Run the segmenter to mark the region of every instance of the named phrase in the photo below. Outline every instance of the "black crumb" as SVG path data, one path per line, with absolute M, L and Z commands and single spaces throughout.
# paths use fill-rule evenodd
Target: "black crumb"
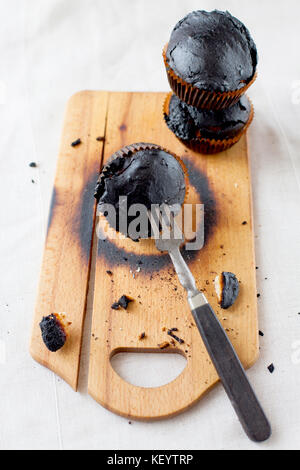
M 113 272 L 109 270 L 107 270 L 106 273 L 111 276 L 113 275 Z
M 134 300 L 129 298 L 125 295 L 124 295 L 119 299 L 118 303 L 120 307 L 121 306 L 123 309 L 127 309 L 129 303 L 133 301 Z
M 71 145 L 73 147 L 75 147 L 82 143 L 81 139 L 79 137 L 78 139 L 72 142 Z
M 104 136 L 98 136 L 96 139 L 97 141 L 102 142 L 106 139 L 105 138 Z
M 31 162 L 29 165 L 29 167 L 34 168 L 36 168 L 37 167 L 37 163 L 35 162 Z
M 242 224 L 242 225 L 246 225 L 247 223 L 247 221 L 243 221 Z
M 168 329 L 167 334 L 170 336 L 174 339 L 181 344 L 185 343 L 184 342 L 184 340 L 173 334 L 173 330 L 169 330 Z
M 130 425 L 133 423 L 130 421 L 127 423 Z
M 274 363 L 271 364 L 267 367 L 270 373 L 273 373 L 275 369 L 274 365 L 272 364 Z
M 256 265 L 256 270 L 259 269 L 258 265 L 257 267 Z
M 261 297 L 260 296 L 260 293 L 257 293 L 257 298 Z
M 35 180 L 31 179 L 33 180 L 31 180 L 32 184 L 35 184 Z
M 116 302 L 112 304 L 111 307 L 112 309 L 117 310 L 120 308 L 119 304 L 120 303 Z
M 260 329 L 259 331 L 259 335 L 263 337 L 264 335 L 264 334 Z
M 265 277 L 265 281 L 266 280 L 269 278 Z
M 145 338 L 146 336 L 145 332 L 142 332 L 139 336 L 139 340 L 141 340 Z

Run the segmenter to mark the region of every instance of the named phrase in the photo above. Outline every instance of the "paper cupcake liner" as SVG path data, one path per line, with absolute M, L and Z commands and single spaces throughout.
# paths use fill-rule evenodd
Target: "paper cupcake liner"
M 97 181 L 96 190 L 95 195 L 97 192 L 97 187 L 101 184 L 102 180 L 105 176 L 105 169 L 111 162 L 117 158 L 122 157 L 129 157 L 141 150 L 150 150 L 154 149 L 158 150 L 162 150 L 171 155 L 178 161 L 182 169 L 184 174 L 185 184 L 185 188 L 186 188 L 184 200 L 182 204 L 183 206 L 186 202 L 188 197 L 189 191 L 189 181 L 187 168 L 181 158 L 172 152 L 165 148 L 156 144 L 146 143 L 140 142 L 142 143 L 135 143 L 124 147 L 117 151 L 112 155 L 104 166 Z M 116 228 L 111 227 L 117 234 L 121 233 L 115 229 Z
M 180 99 L 190 105 L 199 109 L 216 110 L 220 110 L 231 106 L 238 102 L 241 97 L 256 79 L 258 73 L 255 73 L 252 79 L 243 87 L 237 90 L 226 92 L 214 92 L 198 88 L 188 83 L 176 75 L 168 63 L 166 56 L 166 52 L 168 44 L 166 44 L 163 50 L 163 57 L 169 83 L 172 90 Z
M 185 146 L 198 153 L 207 154 L 212 154 L 221 152 L 228 149 L 238 142 L 242 136 L 247 130 L 253 119 L 254 115 L 254 109 L 253 105 L 251 101 L 247 96 L 248 101 L 250 102 L 251 108 L 249 118 L 247 122 L 239 133 L 234 137 L 226 139 L 212 139 L 201 137 L 200 132 L 197 137 L 189 140 L 184 140 L 180 138 L 173 132 L 177 139 L 181 141 Z M 169 108 L 170 100 L 172 96 L 172 91 L 166 97 L 163 104 L 163 111 L 164 119 L 167 125 L 166 118 L 169 114 Z

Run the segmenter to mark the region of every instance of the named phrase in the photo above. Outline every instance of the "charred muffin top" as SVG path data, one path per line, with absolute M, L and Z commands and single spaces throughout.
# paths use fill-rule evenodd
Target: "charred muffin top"
M 170 99 L 168 109 L 165 115 L 165 120 L 170 130 L 179 138 L 183 140 L 189 141 L 196 138 L 205 138 L 219 140 L 233 138 L 241 132 L 249 120 L 251 111 L 251 104 L 245 94 L 237 103 L 228 108 L 216 111 L 212 110 L 199 109 L 188 105 L 173 94 Z
M 257 63 L 257 52 L 255 44 L 248 30 L 243 23 L 226 11 L 215 10 L 210 12 L 200 10 L 191 12 L 177 23 L 171 34 L 166 53 L 167 63 L 180 78 L 196 87 L 210 91 L 222 92 L 233 91 L 244 87 L 254 76 Z
M 98 202 L 98 209 L 106 216 L 110 226 L 129 237 L 128 227 L 137 215 L 130 215 L 129 208 L 140 203 L 147 211 L 151 211 L 151 206 L 165 204 L 171 206 L 176 205 L 181 206 L 184 201 L 186 190 L 185 175 L 183 164 L 174 155 L 154 144 L 135 144 L 137 149 L 127 152 L 122 149 L 114 154 L 101 173 L 97 185 L 95 195 Z M 151 228 L 148 224 L 146 230 L 141 232 L 137 238 L 148 238 L 151 234 Z M 107 204 L 114 206 L 116 217 L 110 215 L 107 210 Z M 121 216 L 127 219 L 126 227 L 122 226 Z M 126 196 L 126 204 L 119 199 Z M 151 148 L 139 148 L 143 145 Z

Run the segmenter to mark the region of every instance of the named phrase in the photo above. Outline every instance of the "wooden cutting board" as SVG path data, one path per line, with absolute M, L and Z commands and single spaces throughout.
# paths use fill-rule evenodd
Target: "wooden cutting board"
M 165 147 L 183 158 L 189 173 L 189 203 L 203 203 L 205 210 L 205 245 L 200 251 L 183 252 L 199 288 L 203 289 L 216 312 L 245 367 L 250 367 L 258 358 L 258 336 L 250 172 L 246 135 L 230 150 L 211 156 L 197 154 L 184 147 L 164 124 L 162 109 L 165 93 L 127 93 L 86 91 L 74 95 L 68 103 L 59 157 L 32 335 L 31 354 L 36 360 L 61 376 L 76 390 L 77 386 L 81 344 L 90 269 L 92 237 L 97 223 L 97 229 L 103 232 L 107 227 L 104 219 L 96 220 L 93 190 L 101 166 L 117 149 L 135 142 L 151 142 Z M 127 417 L 148 420 L 172 416 L 190 407 L 219 380 L 189 311 L 185 293 L 178 281 L 168 256 L 157 251 L 152 240 L 144 240 L 137 243 L 120 238 L 98 241 L 95 265 L 94 296 L 88 386 L 88 390 L 94 399 L 110 410 Z M 118 352 L 155 352 L 167 354 L 178 353 L 186 356 L 187 364 L 184 370 L 175 380 L 161 387 L 143 388 L 127 383 L 113 370 L 110 360 Z M 72 321 L 66 346 L 56 353 L 50 353 L 42 343 L 39 326 L 42 316 L 53 312 L 65 312 L 68 321 Z M 240 294 L 234 306 L 223 311 L 217 304 L 213 283 L 216 274 L 223 271 L 235 272 L 240 281 Z M 168 328 L 178 328 L 177 335 L 185 341 L 161 350 L 158 345 L 171 339 L 167 334 Z M 124 294 L 133 298 L 127 310 L 113 310 L 110 306 Z M 83 143 L 73 149 L 69 144 L 80 137 Z M 146 338 L 139 338 L 144 331 Z

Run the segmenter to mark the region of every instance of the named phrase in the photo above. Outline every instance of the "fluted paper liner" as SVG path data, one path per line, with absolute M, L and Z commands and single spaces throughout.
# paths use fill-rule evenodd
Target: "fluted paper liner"
M 170 86 L 174 93 L 184 102 L 198 109 L 216 110 L 220 110 L 231 106 L 238 102 L 241 97 L 256 79 L 257 74 L 256 72 L 251 80 L 241 88 L 233 91 L 223 92 L 218 92 L 210 91 L 196 87 L 180 78 L 173 70 L 167 61 L 166 53 L 168 44 L 166 44 L 163 50 L 163 57 Z
M 173 133 L 183 144 L 192 150 L 199 153 L 206 154 L 212 154 L 221 152 L 228 149 L 238 142 L 242 136 L 247 130 L 253 119 L 254 115 L 254 109 L 253 105 L 251 101 L 247 96 L 248 101 L 250 102 L 251 108 L 249 118 L 247 122 L 239 133 L 234 137 L 226 139 L 212 139 L 201 137 L 200 131 L 198 131 L 198 135 L 194 138 L 189 140 L 184 140 L 180 138 Z M 169 114 L 169 108 L 170 100 L 172 96 L 172 92 L 169 92 L 164 101 L 163 108 L 163 114 L 166 123 L 166 118 Z

